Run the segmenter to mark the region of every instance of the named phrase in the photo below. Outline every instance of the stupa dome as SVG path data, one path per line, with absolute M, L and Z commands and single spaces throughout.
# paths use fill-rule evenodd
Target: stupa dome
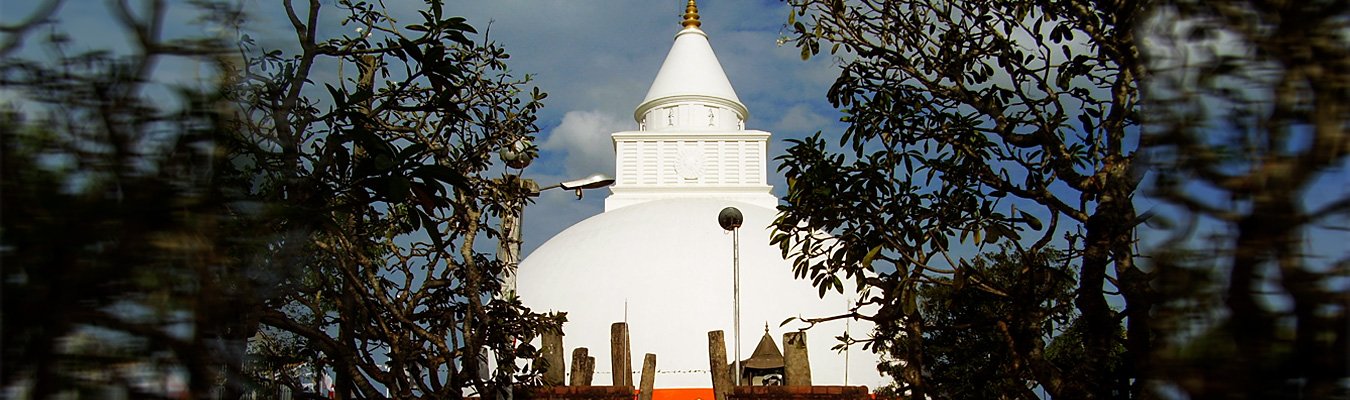
M 599 214 L 570 227 L 535 250 L 519 267 L 518 289 L 527 305 L 538 311 L 566 311 L 568 320 L 564 328 L 566 355 L 575 347 L 587 347 L 596 361 L 595 384 L 609 384 L 609 335 L 612 322 L 628 322 L 635 372 L 644 353 L 657 354 L 656 388 L 710 387 L 707 331 L 724 330 L 728 348 L 733 345 L 732 286 L 732 236 L 717 224 L 718 211 L 731 205 L 741 210 L 745 220 L 740 231 L 741 292 L 741 357 L 749 359 L 767 322 L 776 339 L 799 323 L 780 328 L 781 321 L 793 316 L 818 317 L 845 313 L 850 296 L 831 291 L 822 300 L 809 280 L 794 279 L 790 265 L 769 242 L 774 210 L 752 204 L 709 198 L 654 200 Z M 856 346 L 847 355 L 831 350 L 847 327 L 853 337 L 866 337 L 873 327 L 870 322 L 837 320 L 817 325 L 806 333 L 814 384 L 845 385 L 866 385 L 874 389 L 881 383 L 875 355 Z M 729 363 L 736 351 L 727 349 Z

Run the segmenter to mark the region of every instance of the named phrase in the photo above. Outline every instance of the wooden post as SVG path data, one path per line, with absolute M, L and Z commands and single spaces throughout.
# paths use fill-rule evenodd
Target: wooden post
M 584 369 L 583 374 L 584 372 L 584 386 L 592 386 L 596 362 L 596 358 L 588 355 L 585 359 Z
M 728 370 L 726 358 L 726 350 L 724 338 L 724 332 L 720 330 L 708 332 L 708 346 L 710 366 L 710 371 L 715 398 L 715 400 L 726 400 L 726 394 L 730 391 L 731 387 L 730 376 Z
M 563 336 L 561 332 L 547 332 L 542 335 L 541 358 L 542 362 L 536 362 L 535 369 L 543 369 L 543 379 L 546 386 L 561 386 L 566 384 L 565 377 L 566 365 L 563 356 L 563 347 L 562 338 Z
M 783 335 L 784 358 L 785 366 L 784 377 L 786 386 L 811 386 L 811 376 L 805 332 L 788 332 Z
M 632 372 L 631 357 L 629 345 L 629 336 L 626 323 L 622 322 L 618 322 L 611 325 L 611 360 L 613 376 L 613 386 L 633 386 L 632 377 Z
M 571 375 L 570 386 L 591 386 L 594 369 L 594 358 L 588 355 L 588 349 L 584 347 L 580 347 L 574 350 L 572 357 Z
M 640 384 L 639 400 L 652 400 L 652 394 L 654 387 L 654 377 L 656 370 L 656 355 L 651 353 L 645 353 Z

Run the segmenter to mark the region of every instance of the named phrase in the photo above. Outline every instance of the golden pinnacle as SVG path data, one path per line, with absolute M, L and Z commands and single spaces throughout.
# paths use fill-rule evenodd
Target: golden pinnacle
M 695 0 L 689 0 L 686 7 L 686 11 L 684 15 L 684 19 L 681 23 L 683 27 L 688 28 L 692 27 L 696 28 L 701 26 L 700 18 L 698 12 Z

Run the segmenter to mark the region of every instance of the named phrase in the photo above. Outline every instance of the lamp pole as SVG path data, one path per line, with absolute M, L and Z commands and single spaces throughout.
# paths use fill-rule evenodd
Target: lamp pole
M 514 299 L 517 294 L 516 275 L 520 259 L 519 255 L 521 242 L 523 213 L 526 201 L 523 197 L 513 201 L 501 218 L 501 236 L 498 248 L 498 257 L 505 265 L 503 280 L 505 286 L 499 298 Z M 574 191 L 578 200 L 583 199 L 583 190 L 606 188 L 614 183 L 614 179 L 604 174 L 595 174 L 584 178 L 562 182 L 542 187 L 533 179 L 522 178 L 518 173 L 505 175 L 501 180 L 505 187 L 525 193 L 527 197 L 538 197 L 542 191 L 558 188 Z M 535 154 L 533 145 L 526 141 L 518 141 L 499 151 L 499 157 L 508 167 L 522 170 L 530 164 Z
M 504 299 L 512 299 L 516 298 L 517 281 L 516 274 L 520 259 L 519 255 L 522 238 L 522 224 L 525 199 L 513 200 L 507 211 L 501 218 L 501 237 L 498 248 L 497 256 L 505 265 L 506 270 L 503 277 L 504 287 L 500 295 Z M 531 197 L 537 196 L 540 190 L 538 184 L 533 180 L 520 178 L 519 175 L 509 175 L 503 179 L 508 183 L 517 185 Z
M 584 178 L 541 187 L 534 180 L 521 177 L 519 173 L 509 173 L 495 180 L 500 184 L 501 190 L 525 196 L 513 196 L 501 218 L 501 237 L 498 244 L 497 258 L 504 263 L 502 278 L 504 287 L 495 297 L 499 299 L 514 300 L 517 296 L 517 276 L 521 247 L 523 211 L 528 197 L 537 197 L 542 191 L 557 188 L 575 191 L 578 200 L 583 197 L 583 190 L 607 187 L 615 183 L 613 178 L 603 174 L 597 174 Z M 537 154 L 534 146 L 526 140 L 519 140 L 500 150 L 498 155 L 508 168 L 522 170 L 529 165 Z M 512 400 L 514 391 L 508 386 L 505 392 L 496 397 L 500 400 Z M 485 356 L 480 362 L 481 371 L 486 379 L 489 370 L 488 361 Z M 503 379 L 509 383 L 509 372 Z M 499 364 L 497 374 L 503 374 Z
M 719 224 L 724 230 L 731 231 L 733 240 L 733 299 L 734 365 L 734 386 L 741 386 L 741 367 L 740 318 L 739 273 L 739 246 L 738 231 L 743 222 L 743 215 L 736 207 L 727 207 L 719 212 L 718 219 Z
M 503 279 L 505 286 L 501 297 L 508 299 L 516 298 L 516 274 L 519 260 L 523 214 L 525 199 L 520 200 L 514 201 L 503 215 L 501 221 L 502 238 L 499 242 L 498 259 L 505 263 L 507 270 Z M 531 179 L 522 178 L 518 175 L 506 175 L 504 181 L 523 191 L 530 197 L 538 197 L 541 192 L 552 189 L 573 190 L 578 200 L 583 199 L 583 190 L 598 189 L 610 186 L 614 183 L 614 179 L 604 174 L 595 174 L 588 177 L 540 187 L 537 182 Z

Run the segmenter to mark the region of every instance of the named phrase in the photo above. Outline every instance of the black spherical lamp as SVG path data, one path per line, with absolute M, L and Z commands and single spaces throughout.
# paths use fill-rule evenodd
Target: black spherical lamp
M 734 207 L 726 207 L 719 212 L 718 219 L 719 225 L 725 230 L 734 230 L 742 225 L 743 220 L 743 216 L 740 210 Z

